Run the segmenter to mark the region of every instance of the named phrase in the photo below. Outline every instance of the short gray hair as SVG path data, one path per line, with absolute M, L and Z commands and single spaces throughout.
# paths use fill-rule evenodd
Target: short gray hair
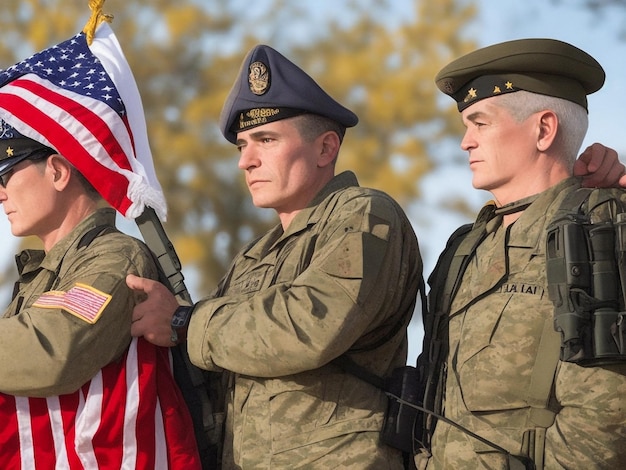
M 577 156 L 588 129 L 588 112 L 581 106 L 568 100 L 521 90 L 517 92 L 505 94 L 498 96 L 498 105 L 506 108 L 517 122 L 521 122 L 534 113 L 544 110 L 551 110 L 558 116 L 559 124 L 555 143 L 562 149 L 564 157 L 569 164 L 573 164 Z

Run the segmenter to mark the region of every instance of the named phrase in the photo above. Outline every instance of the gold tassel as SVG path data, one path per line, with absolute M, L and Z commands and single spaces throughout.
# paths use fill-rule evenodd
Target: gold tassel
M 89 0 L 89 7 L 92 12 L 90 18 L 83 29 L 83 31 L 86 35 L 88 45 L 91 45 L 95 34 L 95 31 L 100 24 L 105 21 L 110 23 L 113 19 L 113 15 L 103 13 L 102 8 L 105 0 Z

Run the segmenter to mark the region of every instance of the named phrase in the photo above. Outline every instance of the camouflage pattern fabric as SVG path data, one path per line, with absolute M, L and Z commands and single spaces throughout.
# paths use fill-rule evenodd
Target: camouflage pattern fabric
M 348 171 L 335 177 L 305 210 L 297 214 L 285 233 L 279 225 L 240 253 L 213 297 L 197 303 L 189 328 L 188 349 L 192 362 L 205 369 L 230 371 L 223 468 L 264 469 L 402 469 L 401 453 L 378 442 L 387 400 L 383 392 L 328 363 L 348 351 L 356 363 L 382 378 L 405 363 L 407 351 L 406 327 L 414 309 L 422 264 L 414 231 L 399 205 L 384 193 L 359 187 L 355 175 Z
M 15 287 L 15 296 L 4 313 L 0 335 L 0 361 L 3 365 L 0 369 L 0 391 L 8 394 L 36 397 L 59 395 L 73 392 L 89 380 L 104 366 L 117 359 L 126 351 L 131 341 L 130 333 L 131 313 L 136 300 L 126 285 L 125 278 L 128 273 L 156 279 L 157 271 L 152 256 L 142 242 L 115 230 L 115 210 L 106 208 L 99 210 L 85 219 L 47 253 L 40 250 L 27 250 L 17 256 L 19 279 Z M 45 308 L 33 306 L 44 292 L 69 292 L 78 283 L 112 297 L 94 324 L 60 309 Z M 96 238 L 87 246 L 80 245 L 83 236 L 96 227 L 109 228 L 111 233 Z
M 556 413 L 555 421 L 547 429 L 532 422 L 528 398 L 532 370 L 545 359 L 536 355 L 544 324 L 552 318 L 553 306 L 548 296 L 545 269 L 546 228 L 565 195 L 579 187 L 578 179 L 570 178 L 543 193 L 527 208 L 516 222 L 508 227 L 497 226 L 497 221 L 492 221 L 492 231 L 478 248 L 462 278 L 450 312 L 449 349 L 444 407 L 446 416 L 516 455 L 523 454 L 524 435 L 541 436 L 545 430 L 544 469 L 609 469 L 626 468 L 626 364 L 585 368 L 572 363 L 559 363 L 548 407 Z M 505 455 L 440 421 L 435 429 L 428 469 L 508 469 Z M 558 347 L 551 352 L 558 357 Z

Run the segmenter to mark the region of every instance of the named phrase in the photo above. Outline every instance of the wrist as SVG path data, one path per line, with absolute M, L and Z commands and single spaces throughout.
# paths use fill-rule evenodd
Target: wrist
M 188 326 L 194 306 L 179 306 L 175 311 L 171 321 L 171 334 L 170 339 L 173 344 L 176 345 L 186 340 Z

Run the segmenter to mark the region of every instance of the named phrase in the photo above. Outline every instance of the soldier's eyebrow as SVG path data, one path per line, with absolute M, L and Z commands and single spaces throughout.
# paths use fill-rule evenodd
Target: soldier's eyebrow
M 261 131 L 252 132 L 250 133 L 250 137 L 255 140 L 258 140 L 269 137 L 273 138 L 277 138 L 280 134 L 276 132 L 267 130 L 259 130 Z
M 483 118 L 485 117 L 485 113 L 482 111 L 475 111 L 465 116 L 465 120 L 466 119 L 470 121 L 474 121 L 479 118 Z
M 248 134 L 247 138 L 239 138 L 235 141 L 237 146 L 243 145 L 247 142 L 252 140 L 256 141 L 261 140 L 265 138 L 271 138 L 275 139 L 279 137 L 280 133 L 274 131 L 264 130 L 260 130 L 258 131 L 252 132 Z

